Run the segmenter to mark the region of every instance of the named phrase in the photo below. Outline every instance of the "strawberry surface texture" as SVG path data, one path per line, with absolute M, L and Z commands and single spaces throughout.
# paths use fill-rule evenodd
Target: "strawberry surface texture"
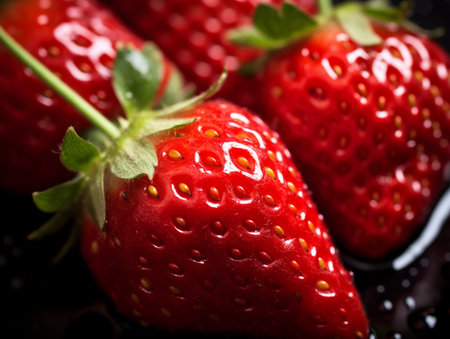
M 0 25 L 24 46 L 29 51 L 108 118 L 117 118 L 122 111 L 113 91 L 111 83 L 113 65 L 118 43 L 142 46 L 142 41 L 121 24 L 109 10 L 91 0 L 51 0 L 47 1 L 21 0 L 8 2 L 1 12 Z M 2 164 L 0 171 L 0 187 L 14 192 L 30 193 L 35 190 L 43 189 L 67 179 L 69 172 L 59 163 L 59 146 L 66 130 L 71 125 L 81 132 L 91 125 L 58 95 L 21 64 L 12 54 L 1 46 L 0 51 L 0 152 Z M 166 64 L 166 73 L 171 72 Z
M 89 216 L 84 217 L 82 243 L 83 255 L 96 280 L 111 299 L 119 312 L 143 325 L 172 332 L 198 332 L 247 335 L 252 337 L 329 338 L 366 338 L 368 331 L 368 324 L 351 276 L 341 264 L 321 217 L 317 212 L 298 171 L 294 167 L 289 153 L 275 132 L 271 131 L 261 120 L 243 109 L 225 102 L 214 101 L 200 104 L 180 114 L 183 118 L 195 116 L 196 121 L 185 126 L 150 136 L 158 157 L 158 165 L 151 180 L 146 176 L 128 180 L 120 179 L 110 173 L 105 176 L 106 219 L 103 233 Z
M 352 254 L 364 259 L 378 259 L 400 249 L 419 231 L 449 178 L 450 149 L 450 84 L 449 71 L 450 63 L 447 53 L 429 39 L 401 28 L 396 23 L 384 24 L 372 22 L 373 29 L 383 41 L 373 46 L 363 46 L 354 42 L 338 24 L 331 23 L 279 53 L 269 63 L 265 71 L 262 98 L 273 126 L 283 137 L 313 194 L 313 198 L 324 216 L 336 241 Z
M 243 75 L 239 69 L 242 65 L 255 60 L 261 55 L 261 50 L 242 48 L 230 42 L 228 38 L 228 31 L 234 28 L 251 24 L 252 16 L 258 4 L 263 3 L 269 3 L 278 6 L 283 2 L 279 0 L 195 0 L 191 1 L 179 0 L 136 0 L 132 2 L 120 0 L 105 0 L 104 3 L 109 6 L 143 37 L 155 42 L 170 59 L 176 64 L 187 80 L 192 82 L 200 93 L 207 88 L 215 81 L 222 71 L 225 65 L 230 73 L 227 81 L 218 96 L 254 110 L 258 113 L 262 112 L 260 105 L 260 98 L 257 89 L 260 83 L 257 79 L 257 75 Z M 292 2 L 311 14 L 316 11 L 316 0 L 293 0 Z

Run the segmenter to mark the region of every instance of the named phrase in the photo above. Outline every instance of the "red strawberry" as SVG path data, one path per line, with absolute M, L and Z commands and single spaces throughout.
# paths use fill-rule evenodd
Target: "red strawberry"
M 276 135 L 266 125 L 243 109 L 224 102 L 209 102 L 185 112 L 182 117 L 197 117 L 196 122 L 172 132 L 155 135 L 152 139 L 155 145 L 159 163 L 153 178 L 142 177 L 128 182 L 108 174 L 105 181 L 106 207 L 105 231 L 101 233 L 90 217 L 84 221 L 83 254 L 92 272 L 120 312 L 144 325 L 170 331 L 244 334 L 258 337 L 329 338 L 335 336 L 345 338 L 363 338 L 367 327 L 351 278 L 341 265 L 322 221 L 309 197 L 299 173 L 294 168 L 287 151 Z
M 129 31 L 106 9 L 91 0 L 43 1 L 29 0 L 11 1 L 1 14 L 0 24 L 18 40 L 23 46 L 57 74 L 95 107 L 109 118 L 119 117 L 121 110 L 111 86 L 111 69 L 116 53 L 116 46 L 119 42 L 141 46 L 143 42 Z M 58 154 L 59 144 L 68 126 L 72 125 L 81 131 L 89 126 L 88 122 L 77 114 L 75 110 L 20 64 L 14 56 L 5 50 L 0 49 L 0 155 L 2 159 L 2 165 L 0 169 L 0 188 L 18 192 L 31 192 L 62 181 L 68 177 L 68 172 L 60 164 Z M 164 72 L 169 73 L 169 65 Z
M 110 140 L 103 144 L 103 151 L 79 137 L 71 127 L 65 135 L 60 157 L 66 167 L 79 172 L 77 178 L 33 196 L 40 210 L 57 214 L 32 236 L 44 235 L 61 226 L 71 214 L 80 216 L 79 223 L 83 226 L 82 247 L 85 259 L 93 274 L 120 312 L 142 324 L 170 331 L 185 332 L 195 331 L 259 336 L 304 338 L 319 337 L 364 338 L 367 334 L 367 323 L 358 294 L 352 283 L 350 274 L 342 267 L 322 220 L 309 197 L 299 173 L 293 166 L 289 153 L 278 137 L 258 118 L 241 108 L 225 102 L 200 103 L 204 99 L 213 94 L 219 84 L 200 96 L 160 110 L 149 111 L 146 104 L 154 95 L 163 77 L 151 67 L 158 59 L 153 47 L 147 45 L 141 53 L 131 48 L 120 49 L 115 62 L 114 87 L 129 120 L 120 119 L 118 127 L 110 122 L 96 120 L 102 114 L 82 107 L 83 100 L 70 91 L 69 99 L 79 102 L 80 113 L 92 119 Z M 40 68 L 37 59 L 23 60 L 48 83 L 50 70 Z M 0 29 L 0 40 L 19 55 L 27 54 Z M 60 93 L 63 84 L 58 81 L 52 85 Z M 86 211 L 84 215 L 78 212 L 80 208 Z
M 238 104 L 255 109 L 259 109 L 260 101 L 256 89 L 259 83 L 254 77 L 242 75 L 238 71 L 239 67 L 244 63 L 255 60 L 262 53 L 256 49 L 249 50 L 231 44 L 227 37 L 227 32 L 231 29 L 251 23 L 251 16 L 259 3 L 270 3 L 279 6 L 283 0 L 195 0 L 191 1 L 179 0 L 136 0 L 132 1 L 116 0 L 104 0 L 105 4 L 115 9 L 118 15 L 124 18 L 127 24 L 147 39 L 154 41 L 170 59 L 174 61 L 187 80 L 193 82 L 200 92 L 209 87 L 222 71 L 225 63 L 230 73 L 228 79 L 219 95 Z M 316 11 L 316 0 L 291 0 L 311 14 Z
M 334 236 L 345 249 L 358 256 L 373 259 L 382 257 L 401 247 L 418 231 L 443 188 L 450 161 L 450 82 L 449 73 L 450 61 L 445 52 L 428 39 L 405 29 L 395 23 L 371 22 L 375 33 L 370 31 L 370 23 L 356 32 L 342 29 L 350 22 L 349 15 L 364 20 L 363 11 L 379 16 L 387 13 L 396 14 L 393 9 L 385 13 L 379 8 L 363 8 L 357 5 L 338 8 L 334 20 L 277 54 L 267 65 L 264 76 L 262 97 L 274 126 L 286 142 Z M 367 30 L 372 46 L 363 45 L 367 41 L 355 42 L 362 30 Z

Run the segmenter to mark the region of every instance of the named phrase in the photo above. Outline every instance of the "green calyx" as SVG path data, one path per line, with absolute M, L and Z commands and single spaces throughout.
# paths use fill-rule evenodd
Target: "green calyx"
M 337 22 L 347 33 L 351 39 L 361 46 L 370 46 L 380 44 L 382 40 L 373 29 L 370 20 L 389 22 L 395 22 L 411 30 L 412 24 L 406 18 L 410 7 L 407 0 L 400 7 L 391 7 L 388 0 L 372 0 L 367 2 L 349 1 L 334 7 L 331 0 L 318 0 L 319 8 L 319 14 L 314 18 L 289 2 L 283 2 L 280 9 L 268 4 L 261 4 L 256 8 L 253 18 L 253 26 L 238 28 L 229 32 L 229 39 L 236 44 L 249 47 L 255 47 L 270 50 L 280 49 L 308 36 L 320 27 L 330 22 Z M 427 32 L 433 34 L 441 32 L 441 30 L 434 32 Z
M 67 169 L 78 173 L 76 177 L 70 181 L 33 195 L 34 202 L 38 208 L 47 213 L 55 213 L 53 217 L 40 228 L 30 235 L 29 239 L 38 239 L 61 229 L 78 210 L 87 203 L 91 213 L 98 226 L 103 229 L 105 221 L 104 173 L 107 169 L 119 178 L 128 179 L 144 176 L 153 177 L 158 161 L 155 148 L 149 140 L 150 135 L 184 126 L 193 122 L 194 118 L 175 118 L 170 116 L 191 107 L 211 96 L 220 88 L 226 77 L 226 71 L 208 91 L 187 100 L 182 78 L 174 68 L 165 80 L 164 93 L 160 93 L 164 75 L 164 58 L 158 49 L 152 44 L 145 44 L 141 51 L 129 46 L 119 46 L 114 66 L 113 85 L 116 95 L 126 114 L 126 119 L 121 118 L 115 123 L 108 120 L 99 112 L 20 46 L 0 26 L 0 41 L 38 76 L 72 105 L 96 127 L 95 131 L 90 133 L 90 141 L 84 139 L 77 134 L 73 128 L 68 129 L 63 141 L 60 157 L 63 164 Z

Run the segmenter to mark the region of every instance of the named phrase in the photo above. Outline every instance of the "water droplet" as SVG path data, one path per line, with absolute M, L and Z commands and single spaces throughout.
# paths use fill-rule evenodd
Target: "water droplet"
M 420 261 L 420 265 L 424 268 L 428 267 L 430 262 L 429 263 L 429 259 L 425 258 L 422 258 Z
M 387 300 L 382 301 L 379 306 L 379 310 L 382 312 L 388 312 L 392 311 L 393 307 L 394 307 L 392 302 L 391 301 L 386 299 Z
M 377 292 L 381 294 L 385 292 L 385 286 L 383 285 L 378 285 L 376 289 L 377 289 Z
M 414 277 L 418 275 L 418 269 L 414 267 L 411 267 L 409 271 L 409 274 L 412 276 L 410 277 Z
M 372 329 L 370 329 L 369 338 L 370 339 L 377 339 L 377 336 L 374 330 Z
M 386 335 L 385 339 L 402 339 L 403 337 L 401 333 L 394 331 L 389 331 Z
M 401 283 L 402 287 L 407 288 L 411 285 L 410 281 L 407 279 L 403 279 Z
M 408 318 L 408 323 L 411 329 L 417 332 L 430 332 L 436 327 L 437 321 L 436 312 L 434 308 L 424 309 L 418 310 L 410 315 Z
M 406 297 L 405 302 L 406 306 L 411 310 L 413 310 L 415 308 L 416 304 L 415 299 L 412 297 Z

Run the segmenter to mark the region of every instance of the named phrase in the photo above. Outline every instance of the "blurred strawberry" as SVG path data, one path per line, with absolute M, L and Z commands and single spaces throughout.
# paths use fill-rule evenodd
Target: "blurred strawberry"
M 450 163 L 450 60 L 447 54 L 429 39 L 401 26 L 411 26 L 403 21 L 402 10 L 372 4 L 350 3 L 335 8 L 324 6 L 329 1 L 321 1 L 328 21 L 311 18 L 294 6 L 285 4 L 281 12 L 269 5 L 261 5 L 255 13 L 255 27 L 243 30 L 233 38 L 246 44 L 278 49 L 288 45 L 268 62 L 264 72 L 262 98 L 273 125 L 280 133 L 290 149 L 311 190 L 316 201 L 338 243 L 351 253 L 364 258 L 377 259 L 399 249 L 413 237 L 422 225 L 448 179 L 448 167 Z
M 136 0 L 132 1 L 116 0 L 104 0 L 105 4 L 109 6 L 142 36 L 155 42 L 162 50 L 179 68 L 187 80 L 193 82 L 200 92 L 208 88 L 212 82 L 216 80 L 225 64 L 230 73 L 226 83 L 218 95 L 233 102 L 260 112 L 260 98 L 257 90 L 259 83 L 254 76 L 240 74 L 239 69 L 243 64 L 257 59 L 262 53 L 257 49 L 250 50 L 231 44 L 226 33 L 231 29 L 244 25 L 251 24 L 252 14 L 259 3 L 268 3 L 279 6 L 283 0 L 195 0 L 191 1 L 179 0 Z M 314 13 L 316 9 L 316 0 L 291 0 L 309 13 Z
M 142 41 L 124 27 L 109 10 L 91 0 L 51 0 L 45 1 L 29 0 L 9 1 L 2 10 L 0 17 L 0 25 L 14 37 L 29 51 L 38 58 L 73 88 L 91 104 L 109 118 L 117 118 L 122 112 L 112 88 L 111 81 L 113 61 L 116 55 L 116 47 L 118 43 L 142 46 Z M 74 126 L 81 132 L 91 125 L 76 113 L 74 109 L 19 62 L 11 53 L 0 47 L 0 154 L 2 165 L 0 169 L 0 188 L 16 192 L 28 193 L 61 182 L 69 177 L 69 172 L 61 166 L 58 154 L 61 141 L 68 126 Z M 166 63 L 164 72 L 169 77 L 171 66 Z

